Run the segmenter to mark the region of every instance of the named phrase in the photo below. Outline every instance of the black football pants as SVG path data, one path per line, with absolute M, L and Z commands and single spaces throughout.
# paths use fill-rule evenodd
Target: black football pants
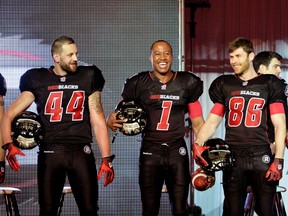
M 158 143 L 143 141 L 140 153 L 140 167 L 139 182 L 141 191 L 142 209 L 142 214 L 145 216 L 157 216 L 159 212 L 160 202 L 163 184 L 165 182 L 168 192 L 173 215 L 187 215 L 187 200 L 190 180 L 189 163 L 187 148 L 184 140 L 181 139 L 174 142 L 166 143 Z
M 98 190 L 97 173 L 95 163 L 95 159 L 90 144 L 69 144 L 47 144 L 43 147 L 41 147 L 38 157 L 38 190 L 39 194 L 40 216 L 56 216 L 59 205 L 62 192 L 67 174 L 70 185 L 81 215 L 82 216 L 96 216 L 98 209 Z
M 276 191 L 276 186 L 278 185 L 278 181 L 276 182 L 268 182 L 265 175 L 270 165 L 274 159 L 271 153 L 269 145 L 262 145 L 264 146 L 248 147 L 236 147 L 231 148 L 232 150 L 235 161 L 231 171 L 223 171 L 223 185 L 226 205 L 224 209 L 226 210 L 224 215 L 233 216 L 243 216 L 244 212 L 244 206 L 247 193 L 247 186 L 251 185 L 252 190 L 257 202 L 257 213 L 262 216 L 273 216 L 272 209 L 273 198 Z

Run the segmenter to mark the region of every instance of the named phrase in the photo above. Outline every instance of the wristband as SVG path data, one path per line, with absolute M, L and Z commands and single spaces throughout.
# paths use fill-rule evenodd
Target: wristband
M 14 143 L 10 142 L 5 144 L 2 146 L 2 149 L 7 150 L 9 145 Z
M 108 162 L 112 162 L 115 157 L 114 153 L 113 155 L 108 156 L 103 158 L 103 160 L 107 161 Z

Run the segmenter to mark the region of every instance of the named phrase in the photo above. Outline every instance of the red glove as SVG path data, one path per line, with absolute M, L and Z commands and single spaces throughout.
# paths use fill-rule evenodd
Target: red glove
M 270 166 L 267 172 L 266 173 L 265 177 L 269 180 L 267 181 L 277 181 L 281 179 L 282 178 L 282 174 L 283 168 L 284 159 L 275 158 L 273 162 Z
M 114 171 L 113 167 L 112 162 L 115 157 L 115 155 L 110 155 L 112 156 L 102 158 L 102 161 L 100 169 L 98 173 L 97 179 L 100 180 L 103 172 L 105 173 L 104 186 L 105 187 L 113 181 L 114 177 Z
M 6 158 L 7 158 L 9 165 L 13 171 L 14 170 L 15 172 L 19 171 L 20 167 L 20 166 L 16 157 L 16 155 L 25 156 L 25 154 L 11 143 L 8 143 L 2 146 L 3 149 L 8 151 Z
M 197 165 L 198 164 L 200 166 L 207 166 L 208 164 L 208 162 L 202 157 L 202 153 L 206 150 L 210 148 L 210 146 L 200 146 L 195 143 L 196 144 L 192 145 L 193 157 Z
M 0 161 L 0 184 L 4 182 L 5 176 L 5 161 Z

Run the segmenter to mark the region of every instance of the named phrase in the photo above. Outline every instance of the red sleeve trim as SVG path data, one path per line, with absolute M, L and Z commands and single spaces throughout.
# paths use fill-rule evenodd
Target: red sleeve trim
M 223 105 L 219 103 L 215 103 L 213 107 L 210 112 L 211 113 L 212 113 L 221 117 L 223 117 L 225 112 L 225 108 L 224 105 Z
M 199 100 L 196 101 L 188 104 L 188 113 L 190 117 L 191 118 L 195 118 L 201 116 L 202 116 L 203 112 L 202 111 L 202 107 Z
M 279 102 L 275 102 L 277 103 L 273 103 L 269 105 L 270 113 L 270 115 L 285 113 L 285 111 L 283 103 Z

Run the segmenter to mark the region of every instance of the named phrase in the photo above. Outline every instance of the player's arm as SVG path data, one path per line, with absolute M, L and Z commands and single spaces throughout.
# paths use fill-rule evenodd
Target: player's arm
M 113 181 L 114 177 L 114 172 L 112 162 L 115 156 L 114 155 L 110 155 L 110 140 L 106 123 L 103 109 L 101 99 L 101 94 L 99 91 L 95 91 L 92 95 L 89 96 L 88 100 L 89 106 L 90 118 L 93 130 L 96 137 L 97 143 L 101 152 L 102 156 L 102 161 L 97 177 L 98 181 L 102 176 L 103 173 L 105 175 L 104 180 L 104 185 L 105 187 Z
M 190 103 L 188 105 L 188 113 L 192 123 L 192 127 L 194 132 L 196 136 L 196 138 L 199 132 L 201 127 L 203 126 L 204 122 L 203 116 L 202 107 L 198 99 L 196 102 Z
M 204 166 L 208 165 L 207 161 L 202 157 L 202 152 L 208 148 L 210 147 L 203 146 L 205 142 L 213 136 L 217 128 L 221 122 L 223 118 L 224 112 L 224 106 L 220 104 L 216 103 L 211 110 L 205 122 L 201 128 L 192 147 L 193 157 L 198 165 L 202 166 L 203 164 Z
M 33 94 L 29 91 L 25 91 L 20 94 L 20 95 L 10 106 L 4 114 L 2 119 L 1 126 L 2 140 L 3 138 L 2 148 L 6 149 L 8 151 L 7 155 L 7 159 L 10 167 L 15 171 L 17 171 L 21 168 L 15 155 L 19 155 L 24 156 L 24 153 L 19 150 L 18 148 L 13 145 L 13 142 L 11 136 L 11 123 L 16 115 L 25 110 L 32 104 L 35 98 Z
M 0 95 L 0 123 L 1 123 L 4 112 L 4 96 Z M 4 161 L 5 159 L 5 150 L 1 148 L 0 147 L 0 161 Z M 2 139 L 2 135 L 0 131 L 0 145 L 2 148 L 3 143 Z
M 196 138 L 195 143 L 197 143 L 197 145 L 203 146 L 203 145 L 208 139 L 212 138 L 217 128 L 222 121 L 224 114 L 225 110 L 223 105 L 218 103 L 215 103 L 208 116 L 204 124 L 201 128 Z
M 1 148 L 0 149 L 0 183 L 3 183 L 5 178 L 5 150 Z M 4 112 L 4 96 L 0 95 L 0 123 L 1 123 Z M 0 145 L 2 148 L 2 144 L 3 146 L 1 131 L 0 133 Z
M 271 115 L 271 120 L 273 124 L 275 131 L 275 141 L 276 147 L 275 154 L 275 158 L 283 158 L 284 156 L 285 145 L 286 133 L 286 119 L 284 111 L 283 104 L 281 103 L 274 103 L 269 106 Z
M 95 91 L 94 93 L 90 95 L 88 99 L 89 103 L 89 106 L 90 118 L 93 130 L 94 133 L 100 150 L 103 158 L 104 157 L 110 156 L 110 140 L 106 123 L 105 118 L 104 112 L 101 100 L 101 94 L 99 91 Z
M 286 135 L 286 119 L 284 111 L 284 107 L 282 103 L 274 103 L 269 105 L 269 107 L 271 115 L 270 115 L 275 131 L 275 156 L 274 160 L 267 171 L 265 176 L 268 180 L 269 181 L 277 181 L 281 179 L 282 178 L 282 174 L 284 161 L 285 139 Z

